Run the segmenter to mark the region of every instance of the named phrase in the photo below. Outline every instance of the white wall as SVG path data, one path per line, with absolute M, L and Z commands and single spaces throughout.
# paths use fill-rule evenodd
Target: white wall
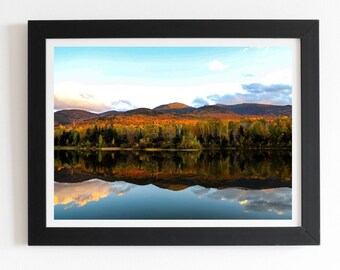
M 170 0 L 166 1 L 156 0 L 110 0 L 57 0 L 0 0 L 0 172 L 0 269 L 89 269 L 105 267 L 115 269 L 248 269 L 308 269 L 314 268 L 340 269 L 339 255 L 340 213 L 337 203 L 340 193 L 340 179 L 337 172 L 340 162 L 340 126 L 340 121 L 338 117 L 340 96 L 340 57 L 338 51 L 340 44 L 340 1 L 334 0 L 323 1 L 319 0 L 236 0 L 232 1 L 222 0 Z M 229 19 L 265 18 L 270 19 L 320 19 L 321 71 L 321 174 L 322 215 L 321 246 L 317 247 L 27 247 L 27 49 L 27 19 L 138 19 L 152 18 Z

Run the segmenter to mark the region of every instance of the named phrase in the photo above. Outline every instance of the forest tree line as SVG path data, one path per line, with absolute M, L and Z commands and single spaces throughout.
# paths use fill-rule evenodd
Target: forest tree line
M 97 123 L 86 127 L 81 126 L 65 127 L 63 126 L 55 127 L 54 136 L 54 146 L 66 146 L 92 148 L 113 147 L 143 149 L 148 148 L 177 149 L 227 148 L 232 147 L 291 147 L 292 143 L 292 122 L 291 118 L 285 117 L 278 117 L 275 119 L 268 120 L 264 118 L 258 119 L 251 119 L 239 121 L 232 121 L 210 120 L 201 121 L 194 124 L 177 124 L 173 123 L 149 124 L 141 126 L 131 125 L 127 126 L 120 124 L 109 124 L 101 125 Z

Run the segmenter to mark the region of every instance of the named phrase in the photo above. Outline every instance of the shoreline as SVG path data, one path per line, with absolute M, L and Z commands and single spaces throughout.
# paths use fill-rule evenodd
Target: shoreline
M 292 147 L 238 147 L 216 148 L 208 148 L 186 149 L 177 149 L 173 148 L 169 149 L 161 148 L 148 148 L 142 149 L 136 148 L 132 148 L 110 147 L 84 147 L 64 146 L 54 146 L 54 150 L 68 150 L 72 151 L 76 150 L 81 151 L 134 151 L 138 152 L 142 151 L 149 152 L 161 152 L 165 151 L 170 152 L 195 152 L 200 151 L 215 150 L 292 150 Z

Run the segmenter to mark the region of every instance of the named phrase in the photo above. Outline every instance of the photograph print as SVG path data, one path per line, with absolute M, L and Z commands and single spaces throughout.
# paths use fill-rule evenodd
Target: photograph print
M 292 130 L 293 54 L 291 46 L 55 46 L 53 54 L 54 144 L 54 220 L 292 220 Z

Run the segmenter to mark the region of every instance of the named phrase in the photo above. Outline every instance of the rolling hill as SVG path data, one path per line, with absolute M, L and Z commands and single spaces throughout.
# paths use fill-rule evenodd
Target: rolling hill
M 66 125 L 71 124 L 75 121 L 83 120 L 86 119 L 90 119 L 98 117 L 98 114 L 97 114 L 82 110 L 78 110 L 72 109 L 70 110 L 64 110 L 58 111 L 54 113 L 54 120 L 56 125 Z
M 192 111 L 196 109 L 194 108 L 182 103 L 175 102 L 175 103 L 164 104 L 154 108 L 153 110 L 162 112 L 167 113 L 179 113 L 177 114 L 187 113 Z
M 135 109 L 127 111 L 122 113 L 124 115 L 141 115 L 152 116 L 156 116 L 162 114 L 162 112 L 159 112 L 151 109 L 145 108 L 137 108 L 139 109 Z
M 241 115 L 245 115 L 266 116 L 279 116 L 279 115 L 292 117 L 292 106 L 290 105 L 286 105 L 282 106 L 276 105 L 258 104 L 254 103 L 242 103 L 244 104 L 229 105 L 217 104 L 216 106 L 227 109 L 228 110 Z
M 145 108 L 139 108 L 123 112 L 115 111 L 109 111 L 97 114 L 81 110 L 62 110 L 55 113 L 55 125 L 68 125 L 74 123 L 72 122 L 84 121 L 88 122 L 94 120 L 110 120 L 123 117 L 125 118 L 135 116 L 147 118 L 145 117 L 160 117 L 164 119 L 168 117 L 172 118 L 181 119 L 197 118 L 201 119 L 205 117 L 212 118 L 216 118 L 220 119 L 225 118 L 235 119 L 249 116 L 266 117 L 285 116 L 292 117 L 292 105 L 287 105 L 283 106 L 251 103 L 247 103 L 232 105 L 217 104 L 215 105 L 207 105 L 197 108 L 191 107 L 182 103 L 176 103 L 167 104 L 161 105 L 153 109 Z
M 209 115 L 217 114 L 234 115 L 235 117 L 236 113 L 229 110 L 223 107 L 214 105 L 207 105 L 200 107 L 188 113 L 190 114 Z
M 117 115 L 121 113 L 121 112 L 113 110 L 105 112 L 99 114 L 99 116 L 105 117 L 106 116 Z

